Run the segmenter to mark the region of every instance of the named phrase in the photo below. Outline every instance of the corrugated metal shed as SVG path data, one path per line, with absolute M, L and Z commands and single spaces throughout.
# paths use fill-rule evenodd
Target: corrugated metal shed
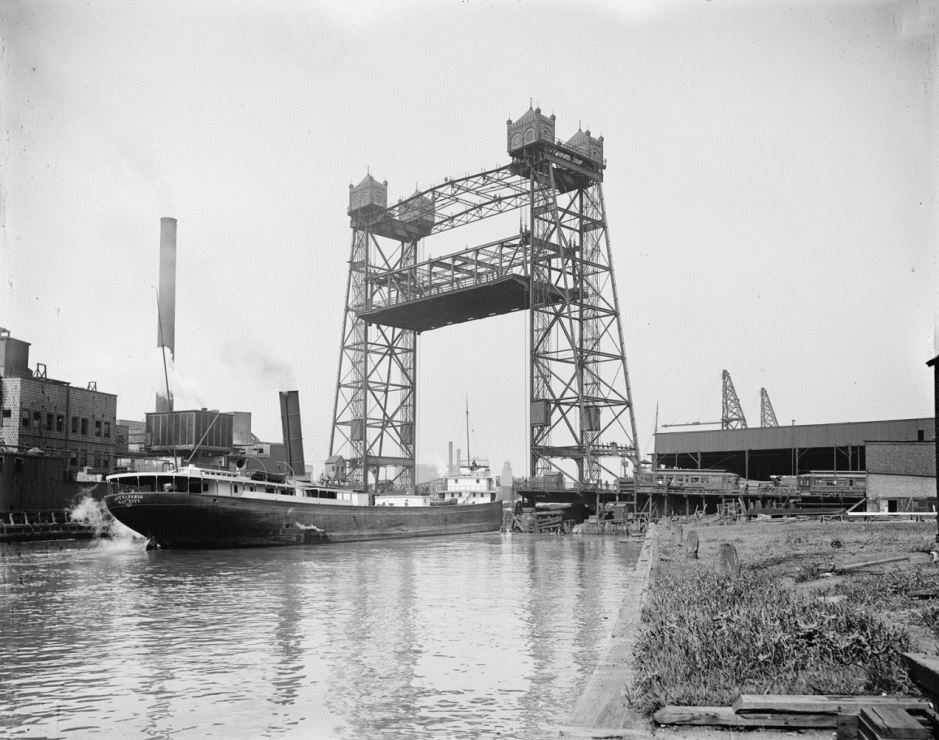
M 658 433 L 655 438 L 655 451 L 657 455 L 680 453 L 711 452 L 732 452 L 746 450 L 768 450 L 858 446 L 870 441 L 918 441 L 934 439 L 935 420 L 931 417 L 912 419 L 787 426 L 733 430 L 698 430 L 683 432 Z

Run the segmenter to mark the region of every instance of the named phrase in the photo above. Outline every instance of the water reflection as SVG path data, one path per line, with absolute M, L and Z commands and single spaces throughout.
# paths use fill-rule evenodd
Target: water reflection
M 473 737 L 500 732 L 510 737 L 540 737 L 546 725 L 561 723 L 597 659 L 622 599 L 625 570 L 637 553 L 608 538 L 480 535 L 466 537 L 318 547 L 205 552 L 144 551 L 140 545 L 114 548 L 98 544 L 0 546 L 0 666 L 0 729 L 13 737 L 47 736 L 226 737 Z

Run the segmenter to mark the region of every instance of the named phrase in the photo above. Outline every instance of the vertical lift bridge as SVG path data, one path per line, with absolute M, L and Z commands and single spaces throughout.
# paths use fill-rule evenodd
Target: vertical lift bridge
M 555 117 L 530 108 L 519 120 L 507 122 L 507 148 L 511 161 L 501 167 L 443 182 L 388 207 L 387 184 L 369 176 L 350 190 L 351 250 L 330 449 L 332 463 L 347 466 L 344 474 L 365 491 L 384 479 L 405 487 L 414 484 L 417 337 L 421 332 L 519 310 L 529 312 L 529 473 L 537 479 L 564 480 L 566 488 L 585 491 L 624 474 L 627 460 L 638 466 L 636 430 L 603 195 L 603 139 L 580 130 L 564 143 L 555 138 Z M 427 237 L 521 208 L 527 217 L 517 234 L 418 263 L 418 242 Z

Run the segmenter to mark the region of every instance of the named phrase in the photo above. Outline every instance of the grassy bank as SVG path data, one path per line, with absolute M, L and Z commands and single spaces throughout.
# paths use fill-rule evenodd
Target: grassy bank
M 648 715 L 665 704 L 694 705 L 730 705 L 739 693 L 830 694 L 915 693 L 898 656 L 909 648 L 938 652 L 939 601 L 920 597 L 939 590 L 939 569 L 923 551 L 932 546 L 935 524 L 827 522 L 754 522 L 728 526 L 694 526 L 700 540 L 699 560 L 686 559 L 677 526 L 659 529 L 660 558 L 643 612 L 643 629 L 635 649 L 636 678 L 630 692 L 635 705 Z M 880 568 L 880 572 L 818 578 L 847 563 L 908 554 L 910 561 Z M 715 572 L 714 563 L 720 543 L 734 544 L 743 567 L 739 576 L 720 576 Z

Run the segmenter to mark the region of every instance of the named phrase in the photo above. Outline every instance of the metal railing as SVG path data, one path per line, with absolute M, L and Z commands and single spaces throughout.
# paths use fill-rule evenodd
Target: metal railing
M 372 296 L 370 308 L 384 308 L 470 288 L 512 276 L 524 277 L 528 276 L 527 249 L 529 234 L 523 233 L 517 236 L 464 250 L 439 258 L 434 258 L 406 267 L 369 274 L 368 281 L 377 291 Z

